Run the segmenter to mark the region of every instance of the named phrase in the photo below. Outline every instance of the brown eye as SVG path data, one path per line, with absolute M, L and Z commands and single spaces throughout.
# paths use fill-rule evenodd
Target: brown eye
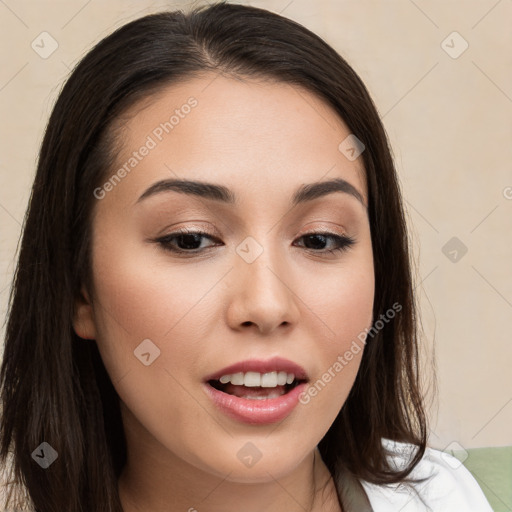
M 334 253 L 340 251 L 345 251 L 355 243 L 355 239 L 347 236 L 324 232 L 317 233 L 311 233 L 303 235 L 300 239 L 304 239 L 306 248 L 315 252 Z M 330 249 L 324 249 L 329 239 L 334 241 L 334 246 Z
M 208 233 L 200 231 L 184 230 L 180 230 L 160 238 L 156 240 L 165 250 L 176 253 L 188 253 L 193 254 L 202 252 L 206 249 L 213 247 L 213 245 L 208 247 L 201 247 L 202 238 L 208 238 L 212 240 L 220 241 Z
M 214 241 L 222 243 L 215 237 L 206 232 L 183 229 L 154 240 L 167 251 L 178 254 L 187 254 L 192 255 L 202 253 L 218 244 L 214 244 L 206 247 L 201 247 L 201 243 L 205 238 Z M 316 253 L 325 254 L 331 254 L 348 250 L 351 246 L 355 244 L 355 239 L 347 236 L 323 232 L 313 232 L 301 236 L 299 240 L 304 240 L 304 247 L 308 250 Z M 325 248 L 331 244 L 331 248 Z

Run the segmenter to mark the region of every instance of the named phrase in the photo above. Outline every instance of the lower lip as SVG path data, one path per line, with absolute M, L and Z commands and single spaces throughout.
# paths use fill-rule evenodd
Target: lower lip
M 207 383 L 204 384 L 206 392 L 217 406 L 226 414 L 237 421 L 253 424 L 271 424 L 282 420 L 287 417 L 298 404 L 299 397 L 306 387 L 308 383 L 304 382 L 295 387 L 287 393 L 279 397 L 265 400 L 248 399 L 234 396 L 223 392 L 216 389 Z

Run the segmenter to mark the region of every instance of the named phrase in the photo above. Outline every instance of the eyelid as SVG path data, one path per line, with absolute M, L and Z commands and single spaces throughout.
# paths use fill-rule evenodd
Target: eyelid
M 184 226 L 173 229 L 169 233 L 165 233 L 160 236 L 160 238 L 174 235 L 174 236 L 182 234 L 203 234 L 218 240 L 222 235 L 215 230 L 211 230 L 196 226 Z M 299 232 L 294 239 L 302 237 L 306 235 L 312 235 L 316 234 L 321 235 L 333 235 L 350 238 L 346 230 L 340 230 L 332 228 L 316 227 L 318 228 L 305 228 Z
M 342 237 L 349 238 L 354 238 L 349 235 L 349 231 L 339 224 L 338 223 L 322 221 L 314 221 L 309 223 L 300 230 L 297 236 L 299 238 L 308 235 L 325 235 Z M 322 222 L 323 226 L 309 227 L 312 224 L 318 223 Z M 325 226 L 325 224 L 330 224 L 330 226 Z
M 300 237 L 305 235 L 316 234 L 325 234 L 341 236 L 348 236 L 348 234 L 345 230 L 341 231 L 336 230 L 332 228 L 310 228 L 300 232 L 297 236 Z
M 180 227 L 178 223 L 178 227 L 174 227 L 175 225 L 168 226 L 158 237 L 166 237 L 172 235 L 193 233 L 191 234 L 199 233 L 218 238 L 222 236 L 220 232 L 213 228 L 201 226 L 202 225 L 198 224 L 191 226 L 181 226 Z

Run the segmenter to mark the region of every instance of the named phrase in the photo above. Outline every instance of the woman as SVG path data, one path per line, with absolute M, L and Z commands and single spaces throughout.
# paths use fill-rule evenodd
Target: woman
M 261 9 L 221 2 L 186 14 L 175 12 L 147 16 L 125 25 L 95 46 L 73 71 L 54 107 L 43 142 L 23 236 L 10 306 L 1 379 L 3 408 L 0 449 L 5 469 L 12 458 L 11 508 L 27 505 L 37 511 L 261 511 L 425 510 L 492 510 L 466 468 L 451 469 L 454 461 L 427 447 L 427 428 L 418 370 L 417 328 L 406 231 L 398 182 L 385 133 L 367 90 L 350 66 L 326 43 L 297 23 Z

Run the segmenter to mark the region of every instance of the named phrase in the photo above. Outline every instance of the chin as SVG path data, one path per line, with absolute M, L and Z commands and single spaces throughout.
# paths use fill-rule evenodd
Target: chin
M 223 451 L 213 460 L 203 461 L 204 467 L 207 471 L 231 482 L 260 484 L 273 482 L 277 479 L 283 478 L 294 471 L 314 448 L 304 453 L 297 451 L 293 445 L 287 449 L 274 449 L 270 447 L 264 447 L 264 440 L 259 441 L 255 438 L 254 442 L 248 441 L 233 443 L 237 447 Z M 232 452 L 233 456 L 225 455 Z M 261 449 L 255 449 L 258 445 Z

